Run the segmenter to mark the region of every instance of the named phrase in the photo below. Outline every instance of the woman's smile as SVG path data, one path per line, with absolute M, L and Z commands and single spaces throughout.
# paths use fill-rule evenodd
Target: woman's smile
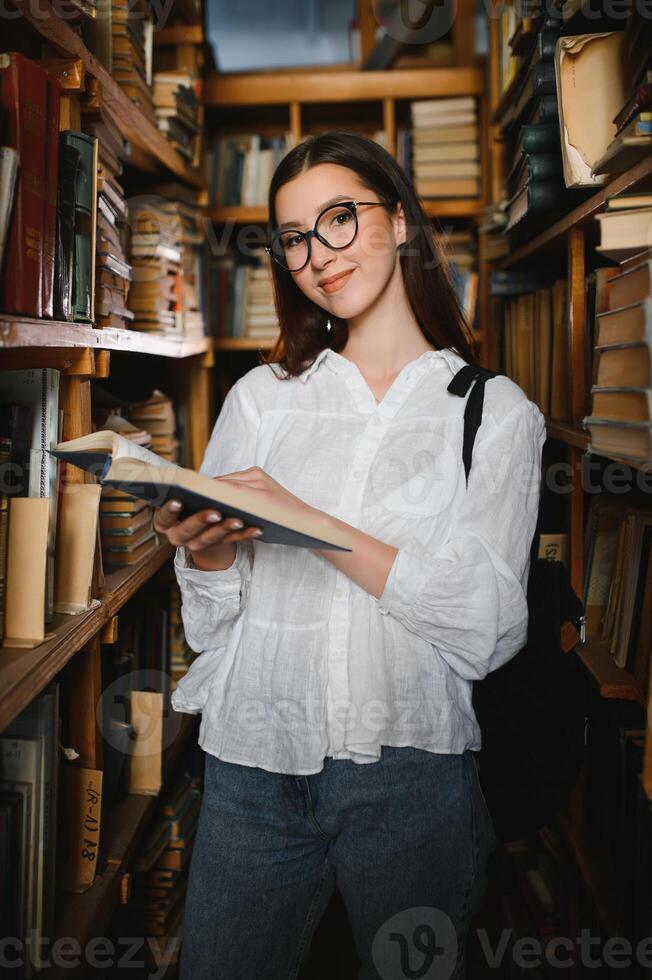
M 320 284 L 320 288 L 327 293 L 332 293 L 338 291 L 343 288 L 350 279 L 351 273 L 356 270 L 352 269 L 333 277 L 323 280 Z

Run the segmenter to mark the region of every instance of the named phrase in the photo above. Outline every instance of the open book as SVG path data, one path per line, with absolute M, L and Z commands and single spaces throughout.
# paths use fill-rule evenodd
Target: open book
M 101 484 L 118 488 L 155 506 L 160 506 L 171 499 L 178 499 L 183 505 L 181 519 L 201 510 L 215 508 L 226 518 L 239 517 L 246 526 L 260 527 L 264 533 L 256 540 L 268 543 L 346 551 L 352 551 L 350 535 L 327 526 L 326 521 L 299 514 L 279 505 L 262 501 L 257 491 L 224 482 L 176 465 L 112 431 L 103 430 L 59 444 L 50 452 L 57 457 L 96 475 Z

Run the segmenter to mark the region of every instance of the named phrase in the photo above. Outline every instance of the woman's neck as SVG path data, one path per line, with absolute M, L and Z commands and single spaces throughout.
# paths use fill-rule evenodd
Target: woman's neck
M 405 365 L 420 356 L 424 351 L 436 349 L 425 337 L 418 324 L 410 306 L 405 290 L 400 267 L 398 261 L 395 273 L 374 304 L 357 317 L 348 319 L 348 338 L 341 355 L 355 362 L 366 377 L 382 381 L 395 377 Z

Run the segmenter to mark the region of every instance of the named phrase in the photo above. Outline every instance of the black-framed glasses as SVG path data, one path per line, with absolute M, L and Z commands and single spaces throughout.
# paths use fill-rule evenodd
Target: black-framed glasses
M 385 202 L 380 201 L 368 202 L 351 200 L 339 202 L 324 209 L 318 216 L 313 229 L 307 232 L 291 229 L 275 231 L 265 249 L 283 269 L 293 272 L 301 271 L 309 262 L 311 255 L 311 240 L 314 236 L 327 247 L 337 250 L 348 247 L 354 240 L 358 231 L 358 219 L 357 208 L 362 205 L 371 206 L 392 206 Z

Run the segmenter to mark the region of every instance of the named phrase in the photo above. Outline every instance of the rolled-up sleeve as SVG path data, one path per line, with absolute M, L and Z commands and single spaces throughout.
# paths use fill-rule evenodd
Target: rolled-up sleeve
M 224 570 L 204 571 L 189 566 L 189 556 L 184 547 L 177 548 L 174 563 L 175 574 L 180 588 L 182 600 L 181 614 L 187 641 L 191 648 L 198 653 L 223 645 L 234 622 L 246 606 L 254 559 L 254 550 L 251 540 L 236 543 L 236 555 L 233 564 Z M 199 472 L 205 475 L 214 477 L 242 470 L 254 465 L 258 420 L 255 408 L 243 393 L 242 385 L 240 380 L 229 389 L 212 432 Z
M 380 612 L 398 619 L 408 630 L 428 641 L 453 670 L 468 680 L 480 679 L 515 655 L 526 641 L 528 620 L 526 592 L 531 546 L 536 525 L 540 492 L 542 447 L 546 437 L 544 416 L 534 403 L 524 398 L 499 421 L 486 412 L 476 437 L 468 486 L 454 514 L 446 541 L 434 553 L 415 539 L 399 549 L 377 604 Z

